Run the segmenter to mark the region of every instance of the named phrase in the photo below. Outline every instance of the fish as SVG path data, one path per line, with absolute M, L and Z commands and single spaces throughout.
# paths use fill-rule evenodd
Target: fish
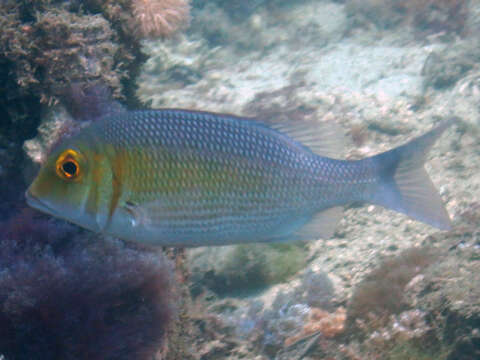
M 396 211 L 441 230 L 450 230 L 451 221 L 439 195 L 424 168 L 429 149 L 454 120 L 444 121 L 426 133 L 392 150 L 358 160 L 340 160 L 336 131 L 321 129 L 316 121 L 283 121 L 275 123 L 225 114 L 178 109 L 125 111 L 101 118 L 82 129 L 53 148 L 26 193 L 26 199 L 29 206 L 92 231 L 126 240 L 152 245 L 180 247 L 211 246 L 256 242 L 281 242 L 332 237 L 346 205 L 353 203 L 372 204 Z

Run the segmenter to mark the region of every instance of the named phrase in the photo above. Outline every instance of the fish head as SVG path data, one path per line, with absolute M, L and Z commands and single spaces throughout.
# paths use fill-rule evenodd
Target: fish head
M 95 211 L 91 211 L 92 193 L 96 192 L 92 187 L 93 178 L 92 169 L 95 165 L 91 150 L 85 144 L 68 142 L 51 152 L 35 179 L 26 192 L 26 199 L 29 206 L 46 213 L 72 222 L 78 225 L 97 232 L 99 228 L 97 223 Z

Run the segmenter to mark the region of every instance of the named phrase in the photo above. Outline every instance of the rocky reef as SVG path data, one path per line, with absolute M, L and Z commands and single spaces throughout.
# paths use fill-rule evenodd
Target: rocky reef
M 300 121 L 316 119 L 320 122 L 337 124 L 347 136 L 344 151 L 349 159 L 357 159 L 389 149 L 427 130 L 443 118 L 455 116 L 460 120 L 435 146 L 426 166 L 439 190 L 454 221 L 454 232 L 443 233 L 373 206 L 347 208 L 333 239 L 302 244 L 303 264 L 297 273 L 293 269 L 284 279 L 267 277 L 274 267 L 264 263 L 271 249 L 254 246 L 241 247 L 242 261 L 231 263 L 235 249 L 195 249 L 188 252 L 193 271 L 191 280 L 197 331 L 194 346 L 201 359 L 419 359 L 474 358 L 478 356 L 477 280 L 473 278 L 478 264 L 475 226 L 466 224 L 466 216 L 474 217 L 480 184 L 474 177 L 479 168 L 477 58 L 478 5 L 467 1 L 358 2 L 360 1 L 306 1 L 277 4 L 267 1 L 247 2 L 238 7 L 220 2 L 202 2 L 193 8 L 192 32 L 179 42 L 147 42 L 150 58 L 139 81 L 139 98 L 155 107 L 177 106 L 250 115 L 269 121 L 288 118 Z M 471 254 L 455 255 L 458 236 L 463 237 Z M 469 268 L 456 276 L 451 269 Z
M 398 26 L 411 26 L 418 38 L 438 33 L 445 33 L 461 35 L 465 35 L 467 30 L 466 26 L 468 14 L 468 1 L 464 0 L 411 0 L 400 2 L 393 0 L 384 1 L 372 0 L 365 1 L 355 0 L 346 0 L 346 9 L 353 26 L 367 26 L 371 23 L 379 28 L 394 28 Z

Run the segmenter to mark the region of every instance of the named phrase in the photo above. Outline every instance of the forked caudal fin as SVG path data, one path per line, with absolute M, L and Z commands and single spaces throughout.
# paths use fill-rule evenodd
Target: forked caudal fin
M 443 205 L 439 194 L 432 183 L 424 168 L 426 157 L 431 147 L 441 135 L 455 120 L 451 119 L 443 123 L 421 136 L 401 146 L 373 157 L 372 160 L 377 163 L 380 173 L 380 185 L 370 202 L 405 214 L 413 218 L 443 230 L 447 230 L 451 228 L 450 218 Z

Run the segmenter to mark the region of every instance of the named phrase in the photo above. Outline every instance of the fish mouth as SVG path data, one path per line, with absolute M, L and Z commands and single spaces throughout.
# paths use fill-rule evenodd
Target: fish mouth
M 86 222 L 77 221 L 73 219 L 69 218 L 61 212 L 55 210 L 51 207 L 44 201 L 40 200 L 39 198 L 32 194 L 29 188 L 25 193 L 26 202 L 32 208 L 55 217 L 75 224 L 81 227 L 86 228 L 92 231 L 99 232 L 100 230 L 97 224 L 90 221 Z
M 25 196 L 27 204 L 31 207 L 42 212 L 44 212 L 52 215 L 56 215 L 55 211 L 44 202 L 39 199 L 30 192 L 30 190 L 25 191 Z

